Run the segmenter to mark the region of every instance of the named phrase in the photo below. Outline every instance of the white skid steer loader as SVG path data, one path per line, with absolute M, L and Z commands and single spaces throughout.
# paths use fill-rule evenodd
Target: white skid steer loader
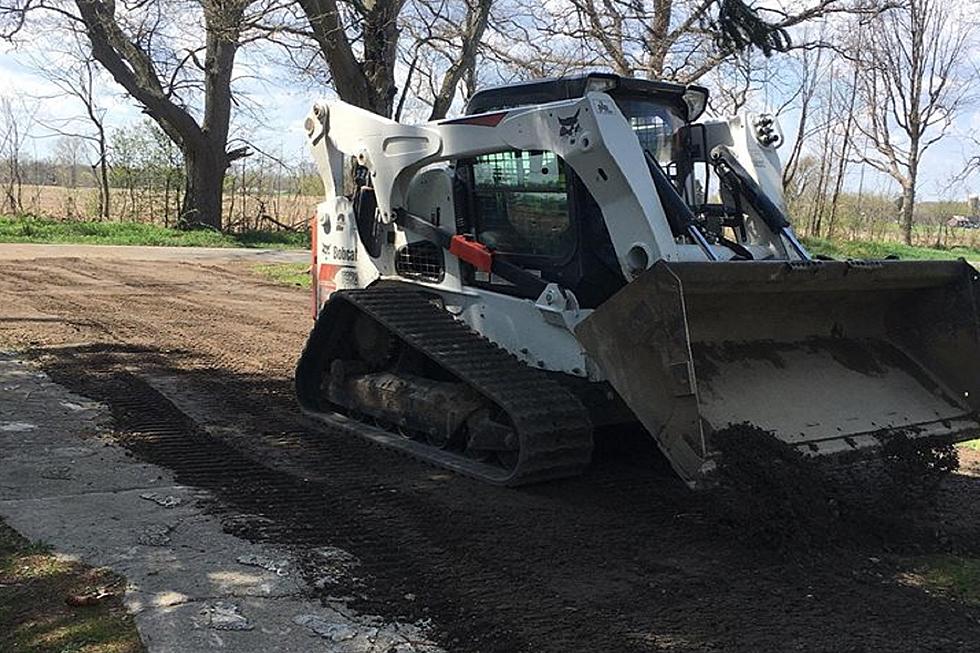
M 977 271 L 963 261 L 924 262 L 814 260 L 796 238 L 785 216 L 778 156 L 782 134 L 771 116 L 746 114 L 727 120 L 701 120 L 708 93 L 697 87 L 593 74 L 487 89 L 474 95 L 463 118 L 407 126 L 338 101 L 316 103 L 305 124 L 326 191 L 313 226 L 314 328 L 297 368 L 296 391 L 305 413 L 441 466 L 497 484 L 516 485 L 577 474 L 590 462 L 594 427 L 640 421 L 684 481 L 697 487 L 716 464 L 712 434 L 733 424 L 751 423 L 812 456 L 872 452 L 893 434 L 949 442 L 980 436 L 980 284 Z

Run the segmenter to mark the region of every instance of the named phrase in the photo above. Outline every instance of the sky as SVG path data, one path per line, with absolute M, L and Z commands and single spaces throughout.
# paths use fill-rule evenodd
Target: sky
M 318 89 L 289 78 L 265 63 L 250 62 L 249 76 L 237 86 L 250 110 L 247 118 L 235 120 L 232 138 L 245 137 L 259 149 L 291 164 L 309 160 L 302 122 L 314 101 L 332 93 L 328 88 Z M 0 96 L 19 98 L 30 104 L 38 103 L 38 124 L 27 147 L 27 153 L 42 157 L 53 153 L 58 140 L 57 135 L 43 125 L 61 125 L 64 120 L 81 115 L 82 107 L 76 100 L 58 96 L 58 91 L 31 66 L 30 61 L 45 57 L 29 43 L 21 43 L 15 51 L 8 46 L 0 51 Z M 980 149 L 968 136 L 980 129 L 980 104 L 959 116 L 950 136 L 936 144 L 926 154 L 921 167 L 920 200 L 965 199 L 968 194 L 980 193 L 980 174 L 951 186 L 950 180 L 963 170 L 970 157 Z M 136 104 L 110 85 L 101 95 L 100 102 L 107 111 L 107 122 L 111 128 L 124 127 L 146 119 Z M 865 192 L 898 193 L 897 187 L 890 178 L 869 168 L 865 168 L 862 183 L 862 167 L 852 165 L 845 186 L 854 192 L 862 184 Z M 794 126 L 796 117 L 791 112 L 783 118 L 782 123 L 788 141 L 795 139 Z M 752 104 L 759 107 L 780 99 L 760 92 Z M 783 158 L 789 153 L 789 141 L 781 151 Z
M 236 85 L 249 109 L 248 115 L 234 121 L 231 138 L 245 138 L 263 151 L 290 162 L 296 162 L 308 159 L 305 133 L 302 124 L 314 101 L 331 93 L 327 88 L 321 92 L 282 81 L 255 81 L 250 78 Z M 33 130 L 33 137 L 27 147 L 28 152 L 43 157 L 54 152 L 59 136 L 53 129 L 46 129 L 45 124 L 59 129 L 69 120 L 76 119 L 76 130 L 83 130 L 88 126 L 83 118 L 84 108 L 78 100 L 62 93 L 35 69 L 31 60 L 44 57 L 27 45 L 22 45 L 16 50 L 0 49 L 0 97 L 11 97 L 18 103 L 22 100 L 29 105 L 38 104 L 36 125 Z M 109 130 L 125 127 L 147 119 L 135 102 L 110 81 L 99 95 L 98 103 L 106 110 L 106 123 Z M 268 79 L 281 80 L 283 74 L 269 71 Z

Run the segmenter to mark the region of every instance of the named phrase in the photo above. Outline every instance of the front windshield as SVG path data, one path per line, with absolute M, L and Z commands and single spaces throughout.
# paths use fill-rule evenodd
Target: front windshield
M 642 148 L 649 151 L 666 170 L 671 164 L 677 162 L 679 157 L 677 133 L 686 123 L 677 109 L 656 99 L 645 97 L 616 97 L 616 102 L 636 134 Z

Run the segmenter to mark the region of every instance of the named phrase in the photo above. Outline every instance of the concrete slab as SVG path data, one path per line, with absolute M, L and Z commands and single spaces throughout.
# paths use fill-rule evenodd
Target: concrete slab
M 311 256 L 307 250 L 289 250 L 238 248 L 174 247 L 158 246 L 120 246 L 65 244 L 38 244 L 0 243 L 0 261 L 31 260 L 49 258 L 100 258 L 118 260 L 167 261 L 179 262 L 184 261 L 200 262 L 205 261 L 241 261 L 263 263 L 309 262 Z
M 192 653 L 200 651 L 326 651 L 342 653 L 436 653 L 439 649 L 425 638 L 425 625 L 394 623 L 350 611 L 341 600 L 326 606 L 312 599 L 291 551 L 247 542 L 224 532 L 218 518 L 203 508 L 214 499 L 200 489 L 176 484 L 167 469 L 138 462 L 100 435 L 108 420 L 103 406 L 71 393 L 16 358 L 0 354 L 0 504 L 0 517 L 26 537 L 52 545 L 57 553 L 90 565 L 110 568 L 128 578 L 124 600 L 149 651 Z M 353 555 L 325 543 L 321 550 L 326 574 L 351 574 L 358 564 Z

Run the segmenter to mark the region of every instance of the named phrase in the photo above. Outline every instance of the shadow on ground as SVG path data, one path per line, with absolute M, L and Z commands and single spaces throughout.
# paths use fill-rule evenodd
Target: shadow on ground
M 111 406 L 116 440 L 139 457 L 174 470 L 178 482 L 209 489 L 230 533 L 293 547 L 299 552 L 327 544 L 343 548 L 361 560 L 356 581 L 310 576 L 320 597 L 353 596 L 353 608 L 391 618 L 432 621 L 438 642 L 451 651 L 476 651 L 925 650 L 971 650 L 980 639 L 979 609 L 909 583 L 908 571 L 918 555 L 943 553 L 980 557 L 980 477 L 958 474 L 946 480 L 933 507 L 921 507 L 906 515 L 913 537 L 874 537 L 776 554 L 743 537 L 724 521 L 711 494 L 693 494 L 677 481 L 656 449 L 640 433 L 605 433 L 592 467 L 585 476 L 516 491 L 487 487 L 378 448 L 339 432 L 312 430 L 295 410 L 290 379 L 217 368 L 189 351 L 98 345 L 38 349 L 34 355 L 57 383 Z

